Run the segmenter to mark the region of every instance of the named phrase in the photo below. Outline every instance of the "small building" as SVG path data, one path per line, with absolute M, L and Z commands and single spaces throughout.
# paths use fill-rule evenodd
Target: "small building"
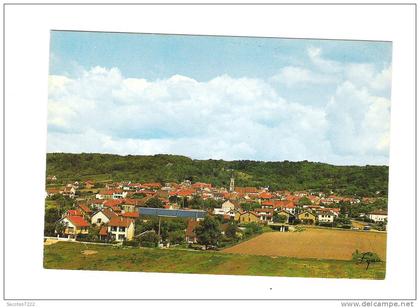
M 321 223 L 332 223 L 334 222 L 335 214 L 333 212 L 329 211 L 320 211 L 317 213 L 318 217 L 318 221 Z
M 300 220 L 302 224 L 311 224 L 309 225 L 315 224 L 316 220 L 316 216 L 312 213 L 308 211 L 304 211 L 298 215 L 298 219 Z
M 91 218 L 91 223 L 96 225 L 99 226 L 105 224 L 107 224 L 113 217 L 117 217 L 117 214 L 115 213 L 110 209 L 104 209 L 95 213 Z
M 380 222 L 386 222 L 388 217 L 387 213 L 386 211 L 378 210 L 379 211 L 375 211 L 368 213 L 367 217 L 375 222 L 375 223 Z
M 133 220 L 128 218 L 115 216 L 117 217 L 115 217 L 111 218 L 107 225 L 108 226 L 107 230 L 108 236 L 110 236 L 113 240 L 117 241 L 132 240 L 134 236 L 134 232 L 135 228 Z
M 65 226 L 64 233 L 64 235 L 68 237 L 69 238 L 75 238 L 80 235 L 86 235 L 90 232 L 88 232 L 89 224 L 82 216 L 67 216 L 58 221 L 61 223 Z
M 260 218 L 259 214 L 256 213 L 251 211 L 239 212 L 238 210 L 235 215 L 235 221 L 237 221 L 240 223 L 249 223 L 254 222 L 258 223 L 260 222 Z

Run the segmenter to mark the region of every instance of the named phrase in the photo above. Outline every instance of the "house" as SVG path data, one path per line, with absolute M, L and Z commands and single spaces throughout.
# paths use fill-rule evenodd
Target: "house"
M 59 222 L 63 224 L 65 226 L 64 233 L 68 238 L 75 238 L 78 236 L 83 236 L 88 234 L 89 223 L 81 216 L 66 216 L 59 221 Z
M 186 242 L 190 244 L 197 243 L 197 239 L 195 231 L 195 228 L 199 225 L 199 221 L 193 220 L 188 220 L 188 222 L 186 232 Z
M 55 195 L 60 194 L 60 189 L 58 188 L 48 188 L 47 187 L 46 192 L 47 197 L 51 197 Z
M 161 188 L 163 186 L 159 183 L 144 183 L 142 186 L 149 189 L 156 190 Z
M 375 211 L 368 213 L 367 217 L 375 222 L 386 222 L 388 217 L 387 213 L 386 211 L 378 210 L 379 211 Z
M 260 215 L 256 213 L 251 211 L 239 212 L 238 210 L 235 215 L 235 221 L 237 221 L 240 223 L 244 223 L 257 222 L 257 223 L 261 221 L 259 216 Z
M 277 215 L 286 217 L 284 223 L 291 224 L 296 220 L 296 218 L 293 214 L 288 211 L 284 210 L 279 210 L 278 212 L 277 210 Z
M 129 218 L 115 216 L 115 217 L 110 218 L 112 219 L 107 223 L 107 233 L 109 237 L 116 241 L 132 240 L 134 236 L 134 232 L 135 228 L 133 220 Z
M 321 223 L 333 223 L 336 215 L 331 211 L 320 211 L 317 213 L 318 219 L 318 221 Z
M 229 200 L 228 200 L 224 202 L 221 207 L 225 213 L 227 213 L 235 209 L 235 204 L 233 203 Z
M 66 216 L 83 216 L 82 212 L 80 210 L 74 209 L 70 209 L 63 215 Z
M 112 189 L 108 190 L 104 190 L 99 192 L 96 196 L 97 199 L 121 199 L 126 197 L 127 196 L 127 192 L 121 189 Z
M 268 200 L 273 198 L 273 195 L 271 193 L 264 191 L 266 192 L 263 192 L 259 194 L 259 198 L 262 200 Z
M 235 217 L 235 208 L 237 208 L 237 206 L 233 203 L 231 201 L 227 200 L 222 204 L 221 208 L 214 208 L 213 213 L 214 215 L 218 215 L 229 216 L 229 219 Z
M 79 207 L 79 211 L 84 215 L 89 216 L 92 214 L 93 214 L 93 212 L 91 208 L 85 204 L 79 204 L 78 207 Z
M 75 187 L 71 186 L 72 187 L 66 186 L 62 192 L 62 195 L 65 196 L 66 196 L 70 198 L 74 198 L 75 196 L 76 191 Z
M 271 222 L 273 218 L 274 209 L 266 209 L 258 208 L 253 211 L 258 214 L 262 222 Z
M 312 213 L 308 211 L 304 211 L 298 215 L 298 219 L 304 224 L 315 224 L 316 220 L 316 216 Z
M 94 182 L 90 180 L 88 180 L 84 182 L 84 184 L 86 189 L 90 189 L 94 187 Z
M 119 215 L 119 216 L 127 218 L 135 219 L 139 218 L 140 214 L 139 216 L 139 212 L 124 212 Z
M 91 223 L 96 225 L 98 226 L 103 224 L 107 224 L 113 217 L 117 217 L 117 214 L 115 213 L 110 209 L 104 209 L 95 213 L 91 218 Z

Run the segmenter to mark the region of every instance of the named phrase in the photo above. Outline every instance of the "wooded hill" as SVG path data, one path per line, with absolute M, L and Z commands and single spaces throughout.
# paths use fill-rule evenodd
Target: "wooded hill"
M 285 161 L 281 162 L 268 162 L 244 160 L 236 161 L 212 160 L 194 160 L 184 156 L 170 155 L 155 155 L 151 156 L 135 155 L 122 156 L 107 154 L 91 154 L 47 153 L 47 176 L 55 175 L 60 182 L 89 179 L 99 181 L 111 180 L 115 181 L 126 180 L 137 182 L 180 182 L 186 179 L 196 182 L 206 182 L 218 186 L 228 187 L 231 175 L 235 177 L 235 186 L 246 186 L 265 187 L 269 186 L 271 190 L 287 189 L 292 191 L 309 189 L 327 192 L 332 190 L 343 195 L 354 196 L 386 196 L 388 188 L 388 166 L 336 166 L 327 164 L 304 161 L 298 162 Z

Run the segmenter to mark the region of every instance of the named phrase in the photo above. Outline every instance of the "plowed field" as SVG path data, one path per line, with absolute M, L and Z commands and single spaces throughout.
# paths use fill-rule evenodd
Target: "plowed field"
M 322 229 L 308 228 L 304 231 L 300 232 L 268 232 L 244 242 L 226 249 L 222 252 L 253 255 L 276 256 L 280 256 L 302 258 L 329 259 L 340 260 L 351 260 L 353 252 L 357 249 L 363 252 L 371 251 L 377 253 L 384 262 L 386 255 L 386 233 L 372 232 L 365 232 L 345 230 L 330 230 Z

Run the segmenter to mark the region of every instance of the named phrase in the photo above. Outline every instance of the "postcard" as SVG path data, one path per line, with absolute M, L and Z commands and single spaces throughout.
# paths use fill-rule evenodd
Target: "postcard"
M 388 179 L 392 42 L 284 38 L 65 31 L 51 31 L 50 55 L 44 232 L 44 269 L 57 269 L 297 277 L 385 279 L 388 212 Z

